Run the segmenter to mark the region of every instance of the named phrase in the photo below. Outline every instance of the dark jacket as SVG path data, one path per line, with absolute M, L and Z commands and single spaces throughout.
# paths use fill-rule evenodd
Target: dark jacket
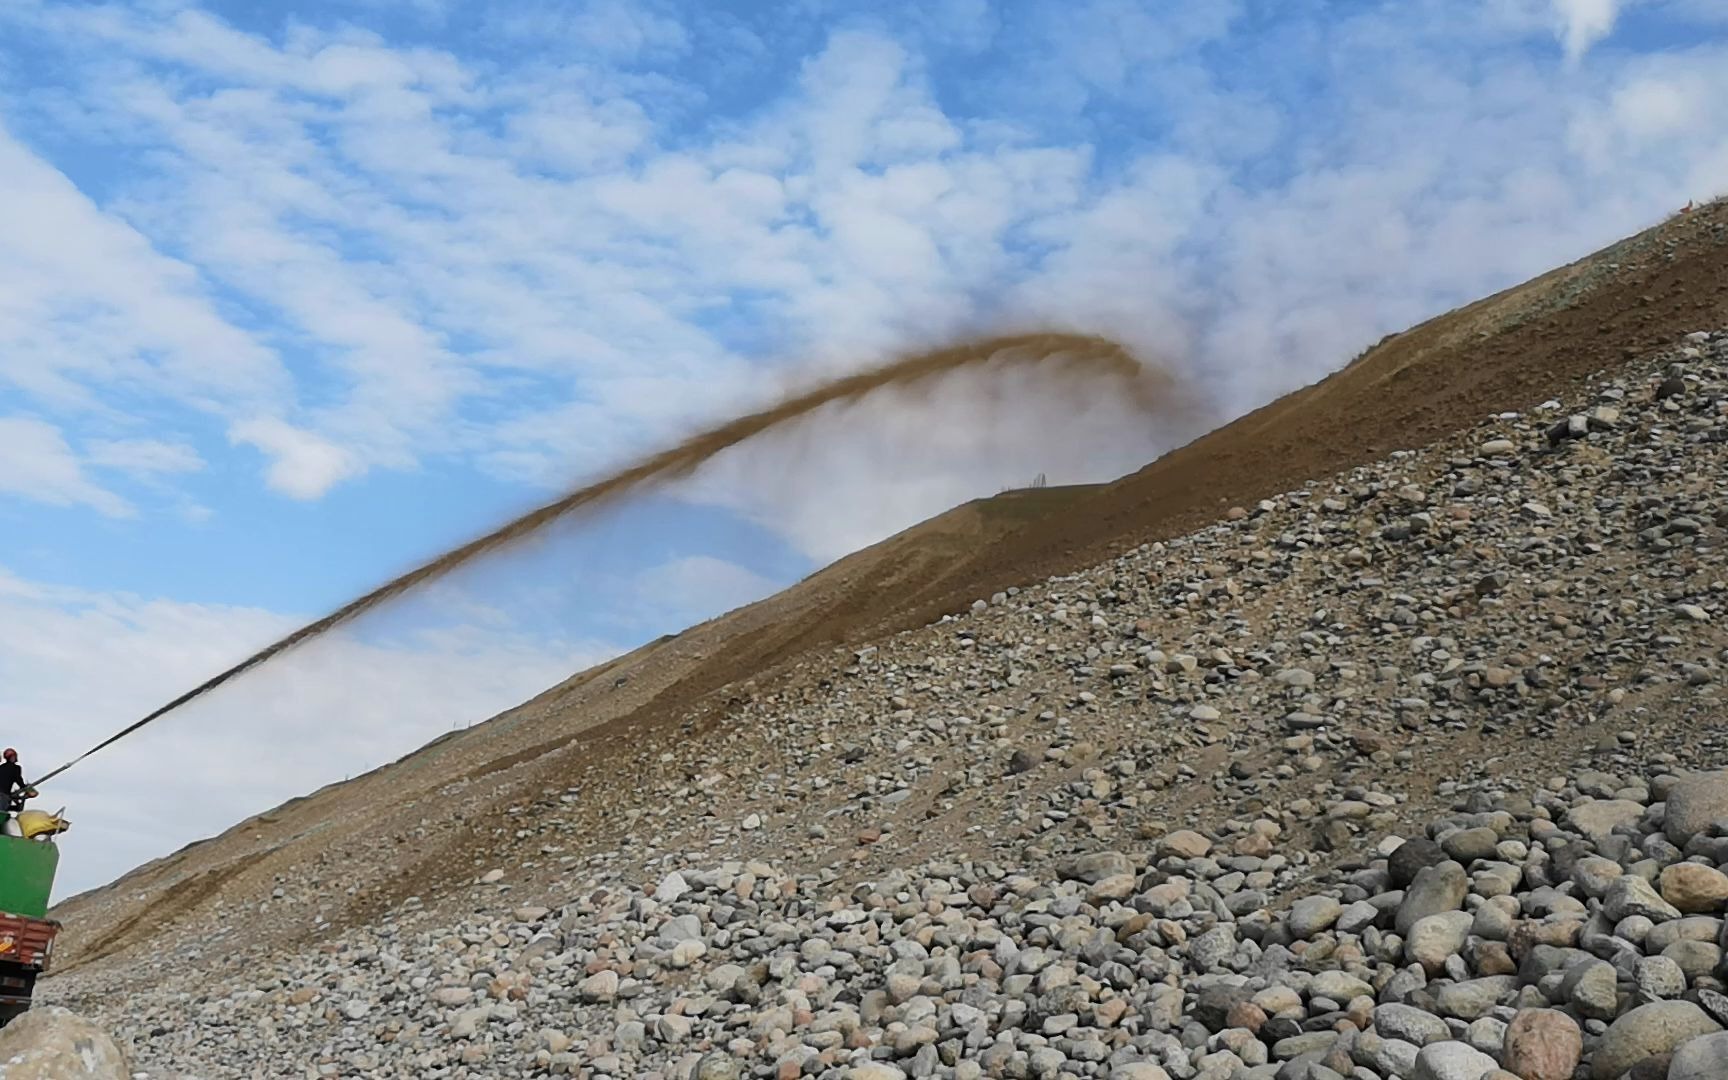
M 5 801 L 9 803 L 14 792 L 26 787 L 26 782 L 20 765 L 16 762 L 0 761 L 0 797 L 4 797 Z

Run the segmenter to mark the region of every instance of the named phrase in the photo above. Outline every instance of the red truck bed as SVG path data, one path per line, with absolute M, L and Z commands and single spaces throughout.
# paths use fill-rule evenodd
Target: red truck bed
M 10 962 L 38 968 L 46 967 L 54 938 L 60 930 L 60 923 L 50 920 L 28 918 L 0 912 L 0 962 Z
M 31 918 L 0 912 L 0 1006 L 28 1004 L 37 974 L 48 967 L 53 941 L 60 929 L 60 924 L 51 920 Z

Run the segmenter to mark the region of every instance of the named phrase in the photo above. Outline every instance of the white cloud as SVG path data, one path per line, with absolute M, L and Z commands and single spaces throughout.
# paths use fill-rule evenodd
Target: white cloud
M 1442 1 L 1360 6 L 1321 25 L 1302 12 L 1262 27 L 1237 3 L 1172 8 L 1099 0 L 1032 17 L 956 2 L 919 14 L 912 34 L 849 28 L 759 78 L 762 105 L 686 130 L 704 89 L 650 63 L 701 47 L 702 23 L 654 5 L 602 3 L 511 9 L 518 31 L 556 40 L 511 65 L 428 47 L 397 47 L 353 26 L 248 35 L 203 12 L 25 5 L 28 25 L 57 42 L 101 47 L 68 94 L 108 139 L 138 149 L 150 166 L 96 221 L 182 259 L 181 298 L 216 291 L 292 361 L 263 404 L 203 392 L 242 442 L 265 450 L 272 488 L 305 499 L 375 468 L 407 468 L 444 454 L 543 483 L 587 473 L 765 395 L 765 355 L 808 372 L 848 369 L 905 346 L 1010 321 L 1104 331 L 1199 375 L 1235 410 L 1314 378 L 1383 333 L 1584 251 L 1701 192 L 1723 169 L 1719 41 L 1642 62 L 1603 52 L 1587 76 L 1529 47 L 1560 24 L 1579 51 L 1612 30 L 1620 5 L 1493 0 L 1467 19 Z M 1013 85 L 967 113 L 934 87 L 925 38 L 1010 58 Z M 37 368 L 28 392 L 108 400 L 95 371 Z M 1316 94 L 1295 64 L 1324 30 L 1335 62 L 1325 92 Z M 1249 72 L 1223 76 L 1205 50 L 1218 41 L 1244 46 Z M 953 491 L 973 492 L 994 467 L 955 455 Z M 1095 459 L 1096 469 L 1147 447 L 1132 425 Z M 55 356 L 82 356 L 69 317 L 57 322 Z M 868 494 L 903 516 L 898 482 L 883 478 Z M 104 340 L 147 341 L 149 328 L 120 324 Z M 833 528 L 850 543 L 869 529 L 838 514 Z M 159 393 L 178 400 L 183 386 L 146 369 Z M 40 187 L 82 200 L 61 177 Z M 808 550 L 833 550 L 840 541 L 803 537 Z
M 140 385 L 177 387 L 177 396 L 194 403 L 223 399 L 268 400 L 285 387 L 285 375 L 272 352 L 217 314 L 194 267 L 159 254 L 144 235 L 101 211 L 64 176 L 0 128 L 0 356 L 0 380 L 45 400 L 73 407 L 106 408 L 105 395 Z
M 297 499 L 314 499 L 320 497 L 334 485 L 357 471 L 357 466 L 346 451 L 313 433 L 298 429 L 278 419 L 264 417 L 235 424 L 230 430 L 231 441 L 260 449 L 270 460 L 266 476 L 271 489 Z
M 1682 150 L 1688 142 L 1706 149 L 1724 139 L 1717 107 L 1728 88 L 1728 71 L 1721 62 L 1721 50 L 1703 48 L 1686 51 L 1676 51 L 1655 59 L 1641 59 L 1629 66 L 1624 77 L 1604 90 L 1603 107 L 1580 113 L 1574 128 L 1584 151 L 1591 154 L 1596 168 L 1612 169 L 1616 155 Z
M 651 157 L 638 168 L 548 181 L 509 156 L 539 138 L 539 157 L 562 153 L 542 136 L 551 115 L 530 110 L 501 144 L 465 136 L 433 119 L 435 109 L 464 106 L 457 88 L 473 85 L 475 107 L 527 98 L 509 79 L 487 84 L 422 56 L 394 63 L 382 50 L 342 46 L 350 58 L 335 75 L 328 47 L 308 40 L 253 56 L 243 65 L 257 89 L 186 98 L 165 82 L 133 82 L 109 98 L 178 153 L 174 194 L 138 211 L 214 278 L 285 319 L 319 356 L 318 378 L 300 376 L 306 394 L 329 376 L 345 388 L 318 408 L 235 426 L 234 437 L 272 454 L 271 487 L 304 498 L 377 465 L 405 467 L 429 452 L 472 453 L 513 473 L 569 474 L 571 460 L 593 461 L 741 399 L 746 369 L 700 325 L 736 289 L 764 292 L 750 330 L 808 347 L 817 362 L 847 361 L 966 324 L 976 283 L 1007 271 L 1006 233 L 1033 215 L 1075 197 L 1086 155 L 1035 148 L 975 151 L 937 107 L 906 49 L 880 34 L 841 34 L 803 69 L 808 98 L 767 112 L 737 140 Z M 240 78 L 235 52 L 200 63 L 184 39 L 210 40 L 220 29 L 202 17 L 171 28 L 101 23 L 94 31 L 158 57 Z M 603 123 L 624 148 L 642 142 L 641 109 L 611 100 L 584 111 L 573 87 L 563 91 L 580 124 Z M 554 379 L 555 395 L 506 396 L 512 371 Z M 483 426 L 460 419 L 468 401 L 498 412 Z M 335 102 L 284 97 L 283 87 L 313 88 Z M 348 258 L 354 244 L 389 253 L 380 261 Z M 576 390 L 578 418 L 561 399 Z
M 1247 183 L 1243 175 L 1189 154 L 1140 175 L 1128 173 L 1119 193 L 1100 197 L 1069 222 L 1053 221 L 1049 229 L 1057 256 L 1015 290 L 1020 310 L 1097 314 L 1091 323 L 1140 347 L 1175 350 L 1234 414 L 1314 380 L 1379 337 L 1583 255 L 1728 183 L 1728 119 L 1700 105 L 1723 93 L 1728 45 L 1719 41 L 1638 59 L 1604 55 L 1590 74 L 1551 71 L 1532 53 L 1455 20 L 1450 7 L 1418 5 L 1372 13 L 1328 27 L 1337 80 L 1330 98 L 1280 104 L 1271 155 L 1290 166 L 1278 179 Z M 1429 40 L 1495 57 L 1492 62 L 1455 66 Z
M 1719 105 L 1728 95 L 1728 50 L 1705 46 L 1630 63 L 1624 77 L 1603 90 L 1597 107 L 1577 112 L 1568 129 L 1569 145 L 1598 177 L 1616 176 L 1626 170 L 1628 163 L 1652 163 L 1673 176 L 1667 200 L 1659 205 L 1661 214 L 1671 211 L 1688 201 L 1702 201 L 1728 192 L 1728 132 Z
M 636 603 L 658 615 L 683 620 L 710 618 L 765 597 L 778 590 L 779 584 L 734 562 L 706 555 L 697 555 L 677 558 L 640 572 L 634 584 Z
M 66 806 L 75 826 L 66 839 L 58 895 L 69 895 L 294 796 L 393 759 L 457 725 L 475 723 L 614 653 L 607 645 L 529 639 L 495 627 L 480 635 L 444 631 L 386 643 L 341 633 L 278 660 L 89 759 L 43 789 L 44 804 Z M 296 617 L 250 608 L 187 604 L 116 594 L 95 594 L 23 580 L 0 569 L 0 728 L 21 752 L 28 774 L 40 775 L 297 625 Z
M 539 48 L 573 48 L 586 57 L 599 56 L 632 61 L 647 56 L 677 56 L 686 52 L 691 44 L 687 31 L 675 16 L 651 10 L 649 5 L 621 0 L 582 0 L 574 4 L 514 3 L 490 21 L 495 32 L 515 41 L 530 42 Z
M 917 6 L 912 14 L 914 24 L 925 34 L 934 40 L 955 44 L 970 51 L 984 49 L 1000 29 L 1001 17 L 987 0 L 932 0 Z
M 448 17 L 451 0 L 357 0 L 361 5 L 387 11 L 397 9 L 404 9 L 435 25 L 442 25 Z
M 109 517 L 128 517 L 135 511 L 125 500 L 91 481 L 84 473 L 80 460 L 57 427 L 41 420 L 27 417 L 0 417 L 0 492 L 55 506 L 88 506 Z
M 195 449 L 183 443 L 144 438 L 124 439 L 92 439 L 85 442 L 85 458 L 91 465 L 137 475 L 175 474 L 201 471 L 206 465 Z
M 1114 95 L 1136 86 L 1159 85 L 1172 69 L 1180 70 L 1196 47 L 1221 39 L 1246 12 L 1242 0 L 1215 0 L 1209 4 L 1149 5 L 1131 0 L 1080 0 L 1070 4 L 1032 7 L 1032 21 L 1041 28 L 1045 50 L 1039 74 L 1050 74 L 1058 86 L 1068 82 L 1086 92 Z M 1042 93 L 1042 86 L 1028 87 Z
M 1559 36 L 1568 60 L 1576 62 L 1594 45 L 1612 33 L 1622 6 L 1622 0 L 1552 0 Z

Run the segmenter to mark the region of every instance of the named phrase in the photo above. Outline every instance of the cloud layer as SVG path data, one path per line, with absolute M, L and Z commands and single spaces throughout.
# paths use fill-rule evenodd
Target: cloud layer
M 1559 34 L 1568 60 L 1575 63 L 1594 45 L 1610 34 L 1619 15 L 1622 0 L 1554 0 L 1554 6 L 1559 25 Z
M 791 49 L 745 17 L 611 1 L 574 7 L 486 6 L 464 48 L 436 31 L 396 42 L 341 19 L 234 26 L 196 7 L 17 5 L 7 16 L 17 37 L 65 60 L 76 77 L 12 101 L 0 147 L 8 273 L 0 314 L 8 380 L 42 409 L 96 414 L 124 407 L 113 391 L 211 416 L 229 442 L 256 450 L 270 488 L 306 500 L 371 471 L 454 457 L 515 480 L 556 481 L 751 400 L 762 360 L 849 367 L 899 347 L 1015 318 L 1096 329 L 1178 358 L 1211 381 L 1232 411 L 1314 377 L 1382 333 L 1612 237 L 1722 183 L 1724 50 L 1720 36 L 1660 58 L 1589 53 L 1613 33 L 1621 5 L 1605 0 L 1367 5 L 1324 24 L 1298 13 L 1258 21 L 1234 3 L 1174 11 L 1115 0 L 997 15 L 978 5 L 781 30 Z M 85 144 L 117 143 L 126 168 L 84 192 L 19 137 L 51 128 L 64 157 Z M 722 74 L 757 91 L 750 103 L 714 102 Z M 754 80 L 712 66 L 752 52 L 760 63 Z

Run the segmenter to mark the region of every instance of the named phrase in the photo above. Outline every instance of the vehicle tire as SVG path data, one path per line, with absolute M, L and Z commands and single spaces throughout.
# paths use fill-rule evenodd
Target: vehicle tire
M 8 962 L 0 962 L 0 992 L 8 1000 L 0 1001 L 0 1028 L 29 1009 L 35 982 L 39 974 L 38 969 Z

